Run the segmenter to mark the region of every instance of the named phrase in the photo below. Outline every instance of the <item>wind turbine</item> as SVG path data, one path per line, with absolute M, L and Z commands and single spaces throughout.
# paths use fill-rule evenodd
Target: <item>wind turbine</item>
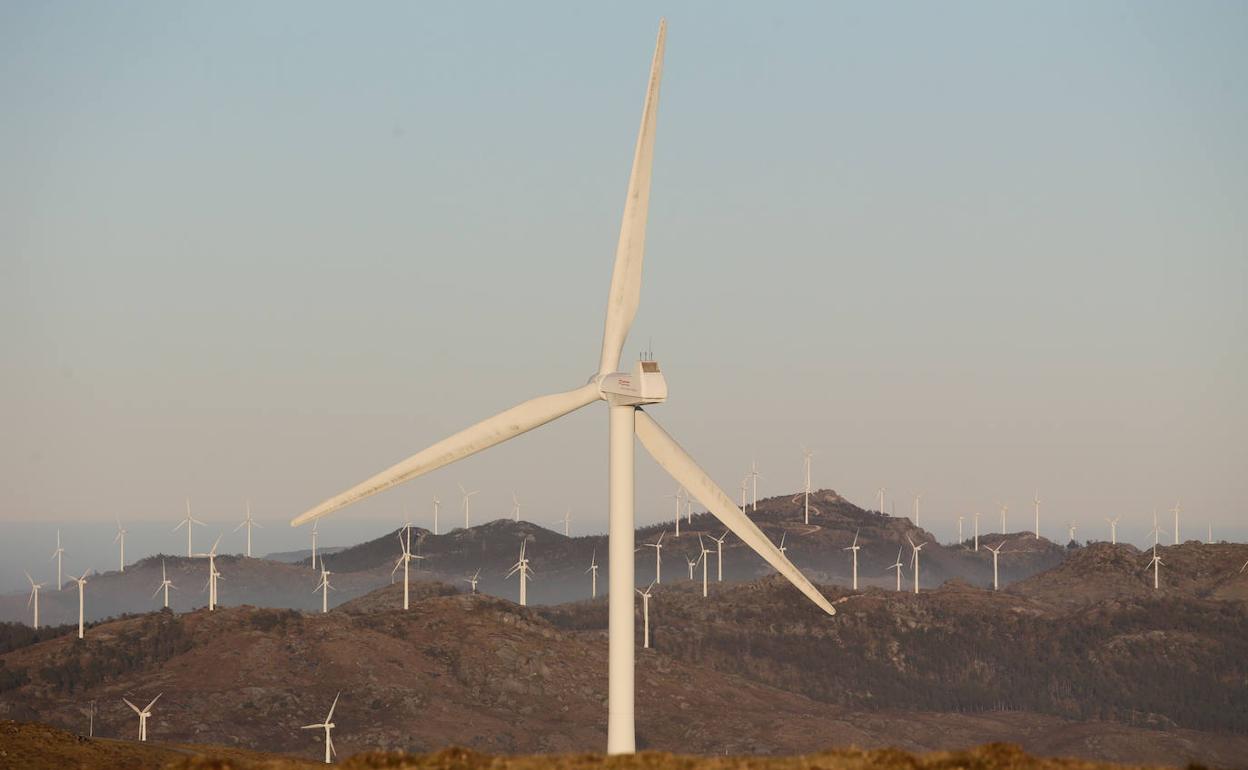
M 39 590 L 43 587 L 43 583 L 36 583 L 28 573 L 25 573 L 31 586 L 31 593 L 28 599 L 28 608 L 33 604 L 33 628 L 37 630 L 39 627 L 39 606 L 38 602 L 39 594 Z
M 205 526 L 204 522 L 198 520 L 192 517 L 189 496 L 186 500 L 186 517 L 171 531 L 175 532 L 179 529 L 185 526 L 187 531 L 187 558 L 192 557 L 192 531 L 193 525 L 197 525 Z
M 147 739 L 147 720 L 151 715 L 151 710 L 155 703 L 163 693 L 160 693 L 142 709 L 140 709 L 127 699 L 123 697 L 123 701 L 139 716 L 139 741 L 144 743 Z
M 680 523 L 682 515 L 682 503 L 684 495 L 684 488 L 678 486 L 676 494 L 668 495 L 665 497 L 674 499 L 675 507 L 675 537 L 679 539 L 680 533 Z
M 512 517 L 515 522 L 520 522 L 520 514 L 521 506 L 519 501 L 515 492 L 512 493 L 513 500 Z
M 1154 507 L 1153 516 L 1153 526 L 1150 533 L 1154 538 L 1154 547 L 1158 546 L 1160 535 L 1162 531 L 1159 526 L 1157 516 L 1156 510 Z
M 61 537 L 60 530 L 57 530 L 57 546 L 50 558 L 55 559 L 57 563 L 57 581 L 58 591 L 63 590 L 63 583 L 62 560 L 64 554 L 64 550 L 61 544 Z
M 439 513 L 440 499 L 436 495 L 433 499 L 433 533 L 435 536 L 440 534 L 439 529 Z
M 813 452 L 805 447 L 802 448 L 804 459 L 804 523 L 809 525 L 809 518 L 810 506 L 809 501 L 811 489 L 811 464 Z
M 1033 498 L 1034 512 L 1034 533 L 1035 539 L 1039 539 L 1040 517 L 1040 505 L 1041 501 L 1038 495 L 1038 489 L 1037 489 Z
M 974 551 L 979 552 L 979 521 L 981 514 L 977 512 L 973 515 L 974 523 Z
M 565 510 L 565 515 L 563 519 L 564 527 L 564 537 L 570 537 L 570 520 L 571 516 L 570 507 Z M 677 520 L 677 528 L 679 528 L 679 520 Z
M 321 578 L 313 592 L 322 591 L 322 613 L 327 613 L 328 609 L 327 602 L 328 590 L 337 590 L 330 584 L 329 577 L 333 573 L 324 569 L 322 561 Z
M 475 490 L 471 491 L 467 490 L 462 483 L 458 485 L 460 489 L 461 493 L 461 506 L 463 510 L 464 514 L 464 528 L 467 529 L 469 528 L 469 521 L 470 499 L 472 496 L 478 494 L 480 490 Z M 458 457 L 449 459 L 445 462 L 439 464 L 445 464 L 455 459 L 459 459 Z M 456 437 L 461 437 L 466 431 L 456 435 Z M 494 441 L 486 446 L 492 445 L 494 443 L 498 443 L 498 441 Z M 400 483 L 397 481 L 393 481 L 392 483 L 387 485 L 387 486 L 391 485 L 395 483 Z M 395 471 L 395 468 L 392 468 L 391 471 Z M 464 449 L 468 449 L 468 447 L 464 447 Z M 474 453 L 470 451 L 468 454 Z M 468 437 L 462 437 L 466 439 Z M 462 456 L 468 456 L 466 454 Z M 409 461 L 413 458 L 409 458 Z M 430 467 L 429 470 L 433 470 Z M 308 514 L 304 514 L 305 516 Z
M 963 531 L 963 522 L 965 517 L 962 515 L 957 516 L 958 538 L 958 543 L 961 544 L 964 542 Z
M 717 544 L 717 582 L 722 582 L 722 546 L 728 534 L 728 530 L 726 530 L 719 538 L 711 537 Z M 769 539 L 767 544 L 771 545 Z
M 922 495 L 921 493 L 916 493 L 913 498 L 913 521 L 916 527 L 919 523 L 920 509 L 920 503 Z
M 169 596 L 168 592 L 170 588 L 177 590 L 175 586 L 173 586 L 172 581 L 167 578 L 166 568 L 164 559 L 162 559 L 162 581 L 152 595 L 152 599 L 163 590 L 164 593 L 163 604 L 164 609 L 169 607 Z
M 477 593 L 477 585 L 479 581 L 480 569 L 479 567 L 471 577 L 462 579 L 471 585 L 471 591 L 473 594 Z
M 698 563 L 698 559 L 690 559 L 687 554 L 683 554 L 685 559 L 686 559 L 690 581 L 694 581 L 694 570 Z
M 1075 541 L 1075 534 L 1078 527 L 1077 523 L 1072 520 L 1068 524 L 1068 543 Z
M 122 527 L 119 517 L 117 520 L 117 533 L 114 539 L 113 543 L 119 543 L 119 571 L 124 573 L 125 561 L 125 550 L 124 552 L 125 534 L 129 531 Z
M 907 534 L 907 539 L 910 543 L 912 547 L 912 565 L 914 572 L 914 593 L 919 594 L 919 551 L 928 543 L 923 543 L 916 545 Z
M 597 576 L 599 567 L 596 563 L 596 549 L 593 550 L 591 557 L 591 565 L 586 571 L 587 574 L 591 574 L 591 598 L 596 598 L 597 593 L 596 589 L 597 585 Z
M 313 527 L 310 533 L 311 537 L 311 568 L 315 570 L 317 567 L 317 543 L 319 522 L 315 522 Z M 323 558 L 322 560 L 322 568 L 323 566 Z
M 787 548 L 785 545 L 785 540 L 787 536 L 787 529 L 782 532 L 782 537 L 778 545 L 778 549 L 782 555 L 787 552 Z
M 1149 563 L 1145 568 L 1146 570 L 1150 565 L 1153 569 L 1154 573 L 1154 588 L 1156 591 L 1159 587 L 1159 567 L 1164 564 L 1157 552 L 1157 545 L 1154 544 L 1152 556 Z
M 639 589 L 635 589 L 638 594 L 643 598 L 643 648 L 650 648 L 649 639 L 649 631 L 648 608 L 651 592 L 656 582 L 652 582 L 644 592 Z
M 656 563 L 656 572 L 655 583 L 661 583 L 661 557 L 662 541 L 666 531 L 663 531 L 659 536 L 655 543 L 643 543 L 643 547 L 650 547 L 655 549 Z
M 71 575 L 71 579 L 78 584 L 79 607 L 78 636 L 79 640 L 84 638 L 84 590 L 87 583 L 86 576 L 89 570 L 86 570 L 81 577 L 75 578 Z
M 901 592 L 901 585 L 902 571 L 904 566 L 900 560 L 900 557 L 902 553 L 903 546 L 899 546 L 899 551 L 897 557 L 896 562 L 887 569 L 896 569 L 896 591 Z
M 852 586 L 852 590 L 858 590 L 858 572 L 857 568 L 858 552 L 861 547 L 857 545 L 859 533 L 857 530 L 851 546 L 842 549 L 842 550 L 851 551 L 853 559 Z
M 1007 527 L 1006 520 L 1007 522 L 1008 505 L 1002 504 L 1000 509 L 1001 523 L 1001 533 L 1004 535 L 1007 531 Z
M 331 730 L 336 726 L 332 721 L 333 713 L 341 693 L 339 691 L 332 704 L 328 714 L 323 723 L 319 723 L 302 726 L 301 729 L 312 729 L 323 728 L 325 732 L 325 763 L 332 763 L 332 757 L 336 755 L 331 736 Z
M 742 478 L 740 489 L 740 507 L 743 512 L 747 507 L 747 496 L 749 485 L 749 474 Z
M 1171 510 L 1174 517 L 1174 544 L 1177 545 L 1180 543 L 1180 532 L 1179 515 L 1181 511 L 1180 503 L 1177 500 L 1175 505 Z
M 1003 540 L 996 548 L 990 546 L 986 546 L 987 549 L 993 553 L 993 566 L 994 570 L 993 589 L 995 591 L 999 590 L 998 572 L 998 557 L 1000 551 L 1007 542 Z
M 520 606 L 527 606 L 527 583 L 530 578 L 531 580 L 529 562 L 525 554 L 527 542 L 527 536 L 522 542 L 518 561 L 506 576 L 506 578 L 519 574 L 519 602 Z
M 392 577 L 401 565 L 403 569 L 403 610 L 409 610 L 409 566 L 413 557 L 410 547 L 410 535 L 411 531 L 408 527 L 406 530 L 406 542 L 402 534 L 398 536 L 401 548 L 401 554 L 392 569 Z
M 700 553 L 699 559 L 702 563 L 702 594 L 705 599 L 708 595 L 708 557 L 711 552 L 706 548 L 701 535 L 699 535 Z
M 1111 544 L 1116 544 L 1116 529 L 1120 516 L 1111 518 L 1107 517 L 1104 520 L 1110 525 Z
M 881 487 L 878 491 L 878 496 L 879 500 L 878 505 L 878 510 L 881 515 L 885 515 L 885 510 L 884 505 L 886 489 L 885 487 Z
M 757 470 L 756 461 L 751 461 L 751 470 L 747 477 L 751 481 L 752 487 L 752 510 L 757 511 L 757 482 L 761 475 Z
M 248 559 L 252 557 L 252 527 L 264 528 L 252 518 L 250 500 L 246 500 L 246 518 L 233 530 L 236 532 L 246 526 L 246 548 L 245 555 Z
M 197 557 L 209 559 L 209 578 L 206 586 L 209 593 L 209 610 L 214 611 L 217 603 L 217 581 L 221 574 L 216 570 L 215 565 L 216 550 L 222 537 L 219 535 L 209 552 L 205 553 L 193 554 Z
M 634 611 L 630 595 L 634 587 L 634 446 L 637 439 L 656 461 L 702 504 L 825 612 L 835 615 L 835 609 L 657 422 L 641 406 L 665 402 L 668 389 L 657 360 L 636 360 L 631 372 L 618 371 L 621 353 L 639 303 L 658 97 L 666 25 L 661 21 L 634 158 L 610 290 L 598 370 L 586 384 L 571 391 L 539 397 L 502 412 L 440 442 L 296 517 L 291 524 L 304 524 L 358 500 L 488 448 L 600 400 L 609 406 L 609 566 L 610 584 L 608 678 L 609 683 L 607 752 L 613 754 L 635 752 L 634 709 Z

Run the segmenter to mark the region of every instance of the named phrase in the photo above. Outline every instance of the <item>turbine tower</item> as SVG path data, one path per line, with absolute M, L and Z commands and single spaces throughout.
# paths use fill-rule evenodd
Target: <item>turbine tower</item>
M 1007 531 L 1007 521 L 1008 505 L 1002 504 L 1000 509 L 1001 523 L 1001 534 L 1004 535 Z
M 899 550 L 895 563 L 887 569 L 896 569 L 896 591 L 898 592 L 902 591 L 901 587 L 902 571 L 904 567 L 900 559 L 904 546 L 899 546 Z
M 1173 544 L 1177 545 L 1180 544 L 1180 530 L 1179 517 L 1181 510 L 1180 504 L 1177 500 L 1175 505 L 1171 510 L 1174 517 L 1174 535 Z
M 25 573 L 31 586 L 31 593 L 28 599 L 28 608 L 33 605 L 33 629 L 37 630 L 39 627 L 39 590 L 43 587 L 43 583 L 36 583 L 28 573 Z
M 981 514 L 977 512 L 973 515 L 974 525 L 974 551 L 979 552 L 979 522 Z
M 694 581 L 694 570 L 698 563 L 698 559 L 690 559 L 688 555 L 684 554 L 687 563 L 689 579 L 690 581 Z
M 877 492 L 879 501 L 878 504 L 878 511 L 881 515 L 885 515 L 885 510 L 884 505 L 886 489 L 885 487 L 880 487 Z
M 719 538 L 711 537 L 717 544 L 717 582 L 722 582 L 723 569 L 722 571 L 723 562 L 722 557 L 723 551 L 722 547 L 728 534 L 727 529 Z M 771 545 L 769 540 L 766 542 Z
M 963 522 L 965 517 L 962 515 L 957 516 L 958 539 L 958 543 L 961 544 L 964 542 L 963 531 Z
M 471 577 L 462 579 L 471 585 L 471 593 L 476 594 L 477 592 L 477 586 L 481 569 L 479 567 Z
M 757 511 L 757 482 L 761 475 L 757 470 L 756 461 L 752 460 L 750 472 L 747 477 L 750 481 L 752 485 L 752 511 Z
M 811 464 L 813 452 L 805 447 L 802 448 L 804 459 L 804 523 L 809 525 L 809 518 L 810 506 L 809 501 L 811 489 Z
M 654 582 L 661 584 L 661 557 L 662 541 L 666 531 L 663 531 L 659 536 L 655 543 L 643 543 L 643 547 L 650 547 L 655 550 L 656 564 L 656 576 Z
M 139 716 L 139 741 L 144 743 L 147 739 L 147 720 L 151 715 L 151 710 L 155 703 L 163 693 L 160 693 L 147 704 L 144 708 L 140 709 L 127 699 L 123 697 L 123 701 Z
M 512 494 L 513 500 L 513 504 L 512 513 L 513 521 L 518 522 L 520 521 L 520 515 L 521 505 L 514 490 Z
M 685 492 L 683 487 L 678 486 L 675 494 L 665 496 L 665 497 L 674 499 L 675 507 L 675 533 L 674 537 L 680 538 L 680 525 L 682 514 L 682 504 Z
M 205 553 L 194 554 L 194 556 L 202 558 L 208 558 L 209 562 L 209 577 L 206 585 L 209 595 L 209 610 L 214 612 L 217 602 L 217 581 L 221 574 L 216 570 L 215 565 L 216 550 L 222 537 L 219 535 L 209 552 Z
M 1111 518 L 1107 517 L 1104 519 L 1109 524 L 1111 537 L 1111 544 L 1117 544 L 1116 533 L 1117 524 L 1121 516 Z
M 170 588 L 177 590 L 175 586 L 173 586 L 172 581 L 167 578 L 166 568 L 164 559 L 162 559 L 162 580 L 150 598 L 155 598 L 159 593 L 164 592 L 163 603 L 164 608 L 169 608 L 169 596 L 168 592 Z
M 1164 564 L 1157 552 L 1157 546 L 1154 545 L 1151 558 L 1148 565 L 1145 567 L 1152 566 L 1154 573 L 1154 590 L 1159 589 L 1159 567 Z
M 702 563 L 702 593 L 704 599 L 708 596 L 708 567 L 710 550 L 706 548 L 701 535 L 699 535 L 700 553 L 699 559 Z
M 336 755 L 331 735 L 331 730 L 336 726 L 332 721 L 333 713 L 341 693 L 339 691 L 331 705 L 331 708 L 324 722 L 302 726 L 301 729 L 314 729 L 323 728 L 325 732 L 325 757 L 324 761 L 327 765 L 332 762 L 332 757 Z
M 313 592 L 322 591 L 322 613 L 327 613 L 328 609 L 328 601 L 327 603 L 328 590 L 337 590 L 330 583 L 329 576 L 333 574 L 332 572 L 325 570 L 322 561 L 321 575 L 320 580 L 315 588 L 314 587 Z
M 310 533 L 311 537 L 311 567 L 314 571 L 317 567 L 317 543 L 319 522 L 315 522 Z M 322 560 L 322 567 L 323 565 L 323 558 Z
M 517 562 L 506 576 L 507 579 L 517 574 L 519 575 L 519 602 L 520 606 L 527 606 L 527 581 L 531 579 L 529 561 L 526 557 L 526 553 L 527 537 L 521 543 L 519 558 Z
M 252 557 L 252 527 L 263 528 L 260 524 L 253 519 L 249 499 L 246 502 L 246 518 L 233 530 L 236 532 L 240 529 L 246 527 L 246 546 L 245 555 L 248 559 Z
M 928 543 L 921 543 L 916 545 L 907 534 L 907 539 L 910 543 L 912 547 L 912 565 L 914 572 L 914 593 L 919 594 L 919 582 L 920 578 L 919 571 L 919 551 Z
M 635 589 L 638 594 L 642 597 L 643 603 L 643 648 L 649 649 L 650 643 L 648 609 L 651 592 L 656 582 L 652 582 L 645 590 Z
M 462 483 L 457 486 L 459 486 L 461 493 L 461 505 L 464 515 L 464 529 L 469 529 L 470 498 L 479 493 L 479 489 L 470 491 L 466 489 Z M 462 436 L 462 432 L 456 436 L 458 437 Z M 496 441 L 487 445 L 491 445 L 498 442 Z
M 919 525 L 920 508 L 920 503 L 922 495 L 921 493 L 916 493 L 913 498 L 913 521 L 916 527 Z
M 192 517 L 189 496 L 186 500 L 186 517 L 171 531 L 175 532 L 179 529 L 185 526 L 187 531 L 187 557 L 191 558 L 193 553 L 192 542 L 192 531 L 193 525 L 205 526 L 204 522 L 198 520 Z
M 1006 541 L 1003 540 L 996 548 L 990 546 L 986 546 L 987 549 L 993 553 L 993 567 L 994 571 L 993 586 L 993 590 L 995 591 L 999 590 L 998 570 L 998 558 L 1000 550 L 1005 545 Z
M 129 532 L 121 524 L 119 517 L 117 520 L 117 532 L 113 542 L 119 545 L 119 571 L 124 573 L 125 561 L 125 535 Z
M 1071 520 L 1068 524 L 1068 543 L 1075 541 L 1075 534 L 1078 528 L 1076 521 Z
M 410 563 L 413 557 L 410 546 L 410 537 L 411 529 L 406 528 L 406 541 L 402 533 L 398 535 L 401 548 L 401 554 L 392 569 L 391 575 L 392 577 L 401 565 L 403 569 L 403 610 L 409 610 L 409 591 L 410 587 L 409 574 Z
M 84 639 L 84 590 L 87 583 L 86 576 L 89 570 L 86 570 L 81 577 L 75 578 L 71 576 L 72 580 L 77 583 L 78 589 L 79 604 L 78 623 L 78 639 Z
M 435 536 L 440 534 L 439 529 L 439 515 L 440 499 L 436 495 L 433 499 L 433 533 Z
M 58 591 L 63 590 L 63 581 L 62 562 L 64 550 L 61 544 L 61 537 L 60 530 L 57 530 L 57 546 L 51 556 L 57 563 L 57 581 Z
M 847 551 L 851 551 L 853 559 L 852 574 L 852 590 L 858 590 L 858 552 L 861 547 L 857 545 L 859 533 L 857 530 L 851 546 L 841 549 Z
M 740 507 L 743 512 L 747 507 L 747 495 L 749 487 L 749 474 L 742 478 L 740 489 Z
M 826 613 L 835 615 L 835 609 L 783 555 L 663 428 L 641 406 L 665 402 L 668 388 L 657 361 L 648 358 L 635 362 L 631 372 L 618 371 L 622 350 L 639 304 L 644 246 L 660 79 L 665 37 L 665 22 L 660 25 L 627 194 L 612 278 L 598 368 L 587 383 L 573 390 L 529 400 L 453 435 L 296 517 L 291 524 L 305 524 L 358 500 L 471 455 L 598 401 L 607 402 L 609 418 L 608 462 L 609 494 L 608 729 L 607 750 L 611 755 L 635 752 L 634 707 L 634 679 L 635 613 L 631 597 L 635 587 L 634 542 L 634 445 L 637 440 L 678 483 Z
M 596 563 L 596 549 L 593 550 L 591 557 L 591 565 L 586 571 L 587 574 L 591 574 L 591 598 L 596 598 L 597 592 L 597 576 L 599 567 Z
M 1040 528 L 1040 505 L 1041 501 L 1038 494 L 1038 489 L 1037 489 L 1033 498 L 1034 514 L 1034 536 L 1036 540 L 1040 538 L 1039 530 Z
M 564 527 L 564 537 L 570 537 L 570 521 L 571 517 L 570 506 L 565 511 L 565 515 L 563 519 Z M 679 517 L 677 520 L 677 530 L 679 527 Z
M 1159 539 L 1162 532 L 1159 526 L 1156 509 L 1154 507 L 1153 516 L 1153 526 L 1150 532 L 1154 539 L 1154 548 L 1159 544 Z

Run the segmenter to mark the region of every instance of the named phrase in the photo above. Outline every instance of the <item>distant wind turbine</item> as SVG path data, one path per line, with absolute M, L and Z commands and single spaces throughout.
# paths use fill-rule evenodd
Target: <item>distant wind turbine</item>
M 186 500 L 186 517 L 173 529 L 174 533 L 185 525 L 187 532 L 187 558 L 192 557 L 193 550 L 192 545 L 192 531 L 193 525 L 205 526 L 204 522 L 198 520 L 192 517 L 189 496 Z
M 462 579 L 471 585 L 471 591 L 473 594 L 477 593 L 477 586 L 481 569 L 479 567 L 474 574 L 470 577 Z
M 1150 532 L 1154 539 L 1154 547 L 1158 545 L 1162 531 L 1159 526 L 1156 509 L 1154 507 L 1153 514 L 1153 526 Z
M 141 709 L 136 706 L 127 699 L 123 697 L 123 701 L 139 716 L 139 741 L 144 743 L 147 739 L 147 720 L 151 715 L 151 709 L 163 693 L 160 693 L 148 703 L 145 707 Z
M 327 613 L 328 609 L 328 590 L 337 590 L 330 584 L 329 577 L 333 573 L 324 569 L 322 561 L 321 578 L 317 586 L 313 589 L 313 593 L 320 591 L 322 592 L 322 613 Z
M 717 582 L 722 582 L 723 570 L 722 571 L 723 561 L 722 557 L 723 553 L 723 545 L 725 540 L 728 535 L 728 529 L 718 538 L 712 537 L 711 539 L 715 541 L 717 545 Z
M 1038 489 L 1037 489 L 1033 498 L 1034 512 L 1034 536 L 1036 540 L 1040 538 L 1039 530 L 1040 528 L 1040 507 L 1041 501 L 1038 494 Z
M 336 755 L 331 735 L 331 730 L 336 726 L 332 721 L 334 711 L 341 693 L 339 691 L 331 705 L 331 708 L 324 722 L 302 726 L 301 729 L 314 729 L 323 728 L 325 732 L 325 757 L 324 762 L 327 764 L 332 762 L 332 757 Z
M 910 543 L 912 547 L 912 567 L 914 571 L 914 593 L 918 595 L 919 591 L 920 570 L 919 569 L 919 554 L 921 549 L 926 543 L 915 544 L 907 534 L 907 539 Z
M 851 546 L 841 549 L 852 552 L 852 590 L 858 590 L 858 552 L 861 547 L 857 545 L 859 533 L 857 530 Z
M 508 579 L 514 575 L 519 575 L 519 602 L 520 606 L 527 606 L 527 582 L 531 579 L 529 561 L 526 557 L 526 553 L 527 537 L 522 542 L 518 561 L 506 576 Z
M 169 596 L 168 592 L 170 588 L 177 590 L 172 581 L 168 579 L 165 562 L 162 558 L 162 580 L 152 595 L 154 599 L 159 593 L 164 592 L 163 603 L 164 608 L 169 608 Z
M 675 537 L 679 539 L 680 533 L 680 525 L 682 514 L 682 503 L 685 492 L 683 487 L 678 486 L 676 494 L 668 495 L 665 497 L 674 499 L 675 509 Z
M 61 544 L 61 535 L 60 530 L 57 530 L 57 546 L 51 556 L 57 563 L 57 591 L 63 590 L 63 584 L 62 559 L 64 554 L 64 550 Z
M 650 639 L 649 630 L 648 607 L 651 596 L 651 592 L 656 582 L 652 582 L 645 590 L 635 589 L 638 594 L 642 597 L 643 603 L 643 648 L 650 648 L 649 637 Z
M 990 546 L 986 546 L 987 549 L 993 553 L 993 567 L 994 571 L 993 590 L 995 591 L 999 590 L 998 570 L 998 557 L 1000 551 L 1007 542 L 1003 541 L 994 548 Z
M 879 500 L 878 505 L 878 511 L 881 515 L 885 515 L 885 508 L 884 504 L 885 500 L 886 488 L 881 486 L 878 491 L 878 496 Z
M 401 565 L 403 569 L 403 610 L 409 610 L 409 592 L 410 588 L 409 571 L 412 556 L 410 539 L 411 531 L 410 527 L 406 529 L 406 541 L 403 534 L 398 535 L 401 548 L 401 554 L 392 569 L 392 577 Z
M 974 525 L 974 551 L 979 552 L 979 521 L 981 514 L 977 512 L 973 515 Z
M 960 544 L 964 543 L 963 530 L 963 522 L 965 517 L 962 515 L 957 516 L 958 539 L 958 543 Z
M 1068 524 L 1068 542 L 1075 542 L 1075 536 L 1078 526 L 1076 522 L 1072 520 Z
M 28 608 L 33 604 L 33 629 L 37 630 L 39 627 L 39 590 L 43 587 L 43 583 L 36 583 L 28 573 L 25 573 L 31 586 L 31 592 L 28 601 Z
M 1174 517 L 1174 544 L 1176 545 L 1180 544 L 1180 528 L 1179 517 L 1181 510 L 1180 504 L 1177 500 L 1175 505 L 1171 510 Z
M 743 512 L 747 509 L 747 496 L 749 485 L 749 477 L 748 474 L 742 478 L 740 489 L 740 507 Z
M 901 587 L 902 571 L 904 566 L 900 560 L 900 557 L 904 546 L 899 546 L 899 551 L 895 563 L 887 569 L 896 569 L 896 591 L 901 592 Z
M 513 504 L 512 513 L 513 521 L 518 522 L 520 521 L 520 517 L 521 505 L 515 492 L 513 491 L 512 495 L 513 499 Z
M 747 477 L 751 481 L 752 487 L 752 511 L 757 511 L 757 483 L 761 475 L 757 470 L 756 461 L 751 461 L 751 470 Z
M 662 541 L 666 531 L 659 534 L 659 536 L 655 543 L 643 543 L 643 547 L 650 547 L 654 549 L 656 561 L 656 572 L 655 583 L 661 583 L 661 557 Z
M 811 481 L 811 466 L 812 458 L 814 453 L 805 447 L 802 450 L 804 458 L 804 523 L 809 525 Z
M 913 519 L 915 526 L 919 526 L 921 493 L 916 493 L 913 498 Z
M 248 559 L 252 557 L 252 528 L 264 528 L 260 524 L 253 519 L 249 500 L 245 502 L 246 508 L 246 514 L 245 519 L 232 531 L 237 532 L 239 529 L 246 528 L 246 546 L 245 555 Z
M 311 567 L 314 571 L 317 567 L 317 543 L 319 522 L 315 522 L 313 527 L 310 533 L 311 537 Z M 323 558 L 322 560 L 322 567 L 323 565 Z
M 87 583 L 86 577 L 89 570 L 85 570 L 81 577 L 76 578 L 70 577 L 77 583 L 79 600 L 78 639 L 84 639 L 84 602 L 85 604 L 84 590 Z
M 570 537 L 570 526 L 571 512 L 569 506 L 565 511 L 565 515 L 563 519 L 564 529 L 564 537 Z M 679 528 L 679 516 L 677 519 L 677 528 Z
M 209 577 L 206 585 L 209 595 L 209 610 L 214 611 L 217 603 L 217 583 L 220 573 L 216 570 L 215 565 L 216 550 L 222 537 L 219 535 L 209 552 L 205 553 L 194 554 L 194 556 L 202 558 L 208 558 L 209 562 Z
M 1008 505 L 1002 504 L 1000 509 L 1001 523 L 1001 533 L 1004 535 L 1007 531 L 1007 521 Z
M 474 495 L 478 494 L 480 490 L 474 490 L 470 491 L 466 489 L 462 483 L 459 486 L 461 493 L 461 505 L 464 515 L 464 528 L 468 530 L 470 518 L 469 516 L 470 504 L 470 498 Z
M 711 551 L 706 548 L 701 534 L 699 534 L 700 554 L 699 559 L 702 563 L 702 594 L 705 599 L 708 595 L 708 557 Z
M 597 585 L 597 576 L 599 567 L 596 563 L 596 549 L 594 549 L 591 556 L 591 564 L 586 571 L 587 574 L 591 574 L 591 598 L 596 598 L 597 593 L 596 589 Z
M 1118 522 L 1121 516 L 1116 517 L 1106 517 L 1105 521 L 1109 524 L 1111 537 L 1111 544 L 1116 544 L 1117 540 L 1116 535 L 1116 530 Z
M 787 529 L 782 532 L 782 537 L 778 545 L 778 550 L 783 554 L 787 553 L 787 548 L 785 545 L 785 540 L 787 536 Z
M 1156 591 L 1159 587 L 1159 567 L 1164 564 L 1157 552 L 1157 546 L 1154 545 L 1151 558 L 1148 565 L 1145 567 L 1152 566 L 1154 573 L 1154 588 Z
M 117 532 L 113 542 L 119 545 L 119 571 L 124 573 L 125 561 L 125 535 L 129 532 L 121 524 L 119 517 L 117 520 Z
M 689 581 L 694 581 L 694 570 L 698 563 L 698 559 L 692 559 L 686 554 L 682 554 L 687 562 L 688 572 Z
M 433 534 L 436 536 L 440 534 L 439 529 L 439 513 L 440 499 L 436 495 L 433 499 Z

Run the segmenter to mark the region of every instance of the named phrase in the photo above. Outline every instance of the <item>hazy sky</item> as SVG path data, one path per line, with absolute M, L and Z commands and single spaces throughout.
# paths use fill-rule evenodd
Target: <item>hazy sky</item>
M 1124 514 L 1123 534 L 1142 542 L 1152 508 L 1184 501 L 1188 534 L 1248 539 L 1248 309 L 1248 4 L 1158 2 L 785 4 L 764 14 L 744 4 L 85 3 L 7 3 L 0 7 L 0 512 L 42 545 L 58 523 L 123 517 L 168 551 L 183 541 L 167 533 L 188 494 L 212 531 L 239 518 L 247 496 L 267 527 L 259 551 L 304 542 L 287 518 L 453 431 L 528 397 L 581 384 L 595 368 L 624 189 L 659 15 L 670 20 L 642 303 L 624 359 L 653 341 L 671 396 L 652 412 L 732 494 L 754 457 L 767 495 L 800 487 L 802 443 L 816 450 L 814 480 L 865 506 L 878 488 L 924 495 L 924 524 L 947 537 L 955 515 L 1009 503 L 1021 529 L 1039 488 L 1051 536 L 1077 518 L 1081 536 L 1102 536 L 1104 514 Z M 605 530 L 606 410 L 598 406 L 338 514 L 327 525 L 334 541 L 360 540 L 397 521 L 403 504 L 425 519 L 435 493 L 454 522 L 460 480 L 477 490 L 475 519 L 506 515 L 515 488 L 533 521 L 554 522 L 570 504 L 577 532 Z M 673 485 L 638 448 L 639 521 L 668 516 Z

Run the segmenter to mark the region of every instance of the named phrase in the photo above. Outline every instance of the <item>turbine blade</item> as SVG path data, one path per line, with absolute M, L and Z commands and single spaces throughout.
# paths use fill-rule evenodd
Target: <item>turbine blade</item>
M 325 721 L 325 725 L 331 722 L 335 708 L 340 696 L 341 692 L 339 691 L 336 695 Z
M 680 446 L 644 410 L 636 409 L 636 434 L 645 448 L 664 469 L 727 527 L 818 606 L 831 616 L 837 612 L 828 601 L 767 537 L 731 500 Z
M 149 711 L 152 707 L 158 700 L 163 694 L 163 692 L 157 695 L 144 709 L 144 711 Z
M 123 701 L 137 714 L 142 714 L 141 710 L 139 709 L 132 703 L 127 699 L 123 697 Z
M 591 383 L 573 390 L 532 399 L 486 419 L 437 443 L 342 493 L 323 502 L 292 520 L 290 526 L 297 526 L 310 522 L 350 504 L 406 481 L 469 456 L 570 413 L 600 398 L 597 383 Z
M 609 295 L 600 362 L 599 375 L 616 371 L 624 344 L 639 304 L 654 144 L 665 41 L 666 23 L 662 20 L 659 28 L 627 192 Z

